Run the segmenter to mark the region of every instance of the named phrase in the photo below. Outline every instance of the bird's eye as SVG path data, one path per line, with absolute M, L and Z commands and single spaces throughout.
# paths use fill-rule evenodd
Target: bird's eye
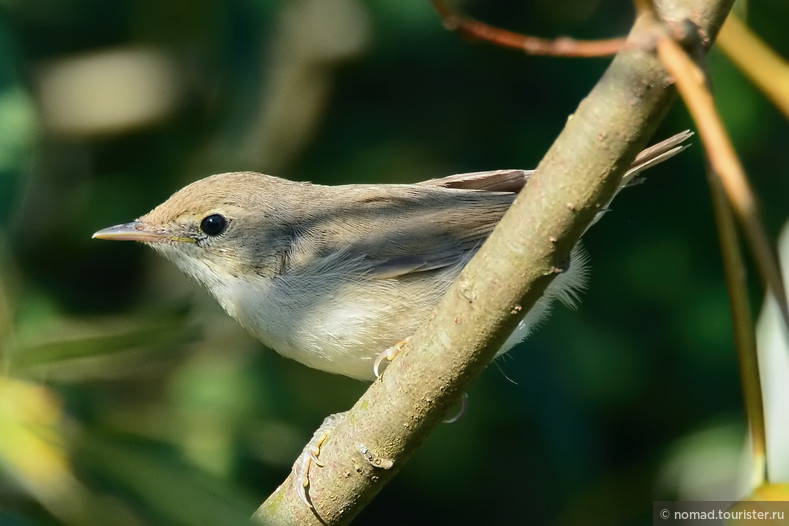
M 200 230 L 209 236 L 217 236 L 223 233 L 227 226 L 227 221 L 225 217 L 220 214 L 213 214 L 206 217 L 200 222 Z

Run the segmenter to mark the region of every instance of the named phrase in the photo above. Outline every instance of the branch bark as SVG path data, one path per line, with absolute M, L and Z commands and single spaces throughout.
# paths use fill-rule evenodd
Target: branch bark
M 343 524 L 349 522 L 395 474 L 494 356 L 497 350 L 569 258 L 570 251 L 602 206 L 612 198 L 626 169 L 647 142 L 676 96 L 672 84 L 653 52 L 656 32 L 661 31 L 646 15 L 636 19 L 626 45 L 572 117 L 502 221 L 443 298 L 430 320 L 420 327 L 407 346 L 336 427 L 319 453 L 324 466 L 311 468 L 309 493 L 315 509 L 309 509 L 297 496 L 291 475 L 259 508 L 254 517 L 267 524 Z M 670 24 L 689 19 L 698 26 L 701 38 L 709 48 L 734 0 L 664 0 L 658 3 L 661 19 Z

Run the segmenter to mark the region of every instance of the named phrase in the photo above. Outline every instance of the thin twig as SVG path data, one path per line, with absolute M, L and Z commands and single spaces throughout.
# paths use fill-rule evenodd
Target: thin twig
M 565 57 L 597 57 L 614 55 L 622 49 L 625 42 L 625 38 L 619 38 L 595 40 L 576 40 L 569 37 L 560 37 L 554 40 L 541 38 L 522 34 L 495 27 L 466 16 L 455 13 L 443 0 L 431 0 L 447 29 L 455 31 L 466 37 L 492 43 L 499 46 L 519 50 L 532 55 L 556 56 Z
M 699 133 L 712 166 L 719 177 L 737 216 L 742 224 L 762 278 L 775 296 L 785 324 L 789 328 L 789 312 L 784 283 L 775 252 L 761 220 L 758 205 L 743 168 L 736 154 L 720 117 L 715 108 L 714 101 L 705 81 L 705 75 L 678 44 L 666 36 L 658 41 L 657 49 L 659 57 L 664 66 L 674 78 L 678 89 L 698 127 Z
M 759 216 L 757 202 L 716 109 L 703 72 L 674 40 L 664 37 L 659 40 L 657 46 L 658 55 L 667 71 L 672 74 L 678 89 L 697 125 L 710 162 L 710 181 L 732 309 L 735 337 L 737 343 L 747 418 L 752 432 L 755 469 L 751 482 L 757 487 L 767 479 L 766 464 L 766 439 L 763 404 L 755 340 L 744 281 L 744 267 L 731 214 L 730 202 L 743 227 L 763 279 L 777 297 L 786 322 L 789 318 L 787 314 L 785 289 L 776 257 Z
M 734 216 L 729 202 L 718 175 L 714 173 L 712 167 L 708 165 L 708 176 L 721 249 L 732 313 L 733 328 L 738 354 L 746 416 L 751 432 L 754 464 L 750 482 L 752 490 L 764 484 L 765 480 L 769 480 L 766 458 L 766 436 L 764 407 L 755 336 L 748 300 L 745 279 L 745 267 L 737 234 Z

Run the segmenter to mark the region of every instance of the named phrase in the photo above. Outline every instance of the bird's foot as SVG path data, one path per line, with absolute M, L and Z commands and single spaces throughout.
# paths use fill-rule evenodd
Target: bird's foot
M 376 378 L 380 376 L 383 371 L 380 367 L 384 359 L 391 361 L 395 358 L 408 343 L 412 337 L 408 337 L 393 346 L 388 348 L 377 356 L 374 362 L 374 366 L 373 368 Z
M 309 470 L 313 463 L 319 467 L 325 466 L 318 458 L 322 447 L 329 437 L 331 433 L 336 426 L 344 417 L 347 412 L 333 414 L 326 417 L 305 447 L 293 466 L 293 478 L 299 498 L 310 508 L 315 509 L 309 496 L 309 488 L 310 484 L 309 475 Z

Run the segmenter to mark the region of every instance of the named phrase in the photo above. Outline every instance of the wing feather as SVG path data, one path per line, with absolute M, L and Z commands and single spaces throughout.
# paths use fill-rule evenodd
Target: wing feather
M 289 270 L 330 260 L 335 267 L 345 262 L 356 270 L 360 264 L 368 276 L 379 279 L 402 278 L 461 264 L 468 260 L 482 244 L 514 200 L 514 193 L 444 188 L 439 186 L 389 185 L 385 187 L 366 185 L 351 185 L 337 188 L 342 193 L 342 199 L 337 199 L 339 206 L 331 207 L 319 217 L 311 216 L 304 217 L 293 232 L 286 258 Z

